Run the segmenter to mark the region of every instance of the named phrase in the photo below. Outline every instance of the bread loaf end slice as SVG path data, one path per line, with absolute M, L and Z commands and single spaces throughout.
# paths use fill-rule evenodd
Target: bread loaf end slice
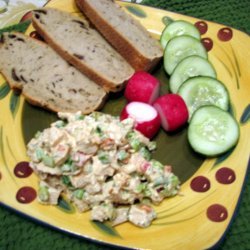
M 89 113 L 101 107 L 103 104 L 107 94 L 103 88 L 96 84 L 80 72 L 70 65 L 45 43 L 19 33 L 3 33 L 0 45 L 0 70 L 6 79 L 12 89 L 16 89 L 21 90 L 26 100 L 35 105 L 43 107 L 56 112 L 72 112 L 81 111 L 85 114 Z
M 122 89 L 127 81 L 133 74 L 134 70 L 126 60 L 103 38 L 99 32 L 89 26 L 89 24 L 87 20 L 67 12 L 51 8 L 41 8 L 33 11 L 33 25 L 37 31 L 48 43 L 54 49 L 65 59 L 98 84 L 104 87 L 108 91 L 116 92 Z
M 100 0 L 96 1 L 90 0 L 75 0 L 79 8 L 89 19 L 99 31 L 117 50 L 137 71 L 141 70 L 150 71 L 159 61 L 163 55 L 163 50 L 159 42 L 151 36 L 147 30 L 141 25 L 141 23 L 128 14 L 113 0 Z

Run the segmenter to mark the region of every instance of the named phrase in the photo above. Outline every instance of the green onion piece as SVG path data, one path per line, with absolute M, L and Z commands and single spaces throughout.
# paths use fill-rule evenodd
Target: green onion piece
M 140 148 L 139 152 L 148 162 L 151 158 L 151 154 L 149 150 L 145 147 L 141 147 L 143 148 Z
M 49 199 L 49 194 L 48 187 L 44 186 L 40 186 L 38 192 L 38 197 L 39 197 L 41 201 L 48 201 Z
M 36 158 L 39 160 L 37 161 L 41 161 L 43 158 L 45 154 L 43 149 L 39 148 L 37 148 L 35 152 L 36 156 Z
M 82 200 L 82 199 L 84 195 L 84 190 L 82 189 L 78 189 L 73 192 L 74 197 L 80 200 Z
M 63 172 L 67 172 L 74 171 L 75 170 L 73 165 L 73 161 L 71 157 L 69 157 L 65 162 L 62 167 L 61 169 Z
M 120 150 L 117 154 L 117 159 L 120 161 L 122 161 L 128 158 L 129 156 L 129 154 L 124 150 Z
M 44 155 L 42 159 L 42 161 L 44 164 L 45 165 L 52 168 L 56 166 L 55 165 L 53 157 L 46 155 Z
M 62 183 L 67 186 L 72 186 L 69 176 L 63 175 L 62 174 L 61 179 Z
M 103 132 L 100 126 L 97 125 L 96 130 L 95 128 L 95 133 L 96 133 L 100 136 L 104 135 L 103 134 Z
M 101 150 L 98 154 L 98 159 L 104 164 L 109 164 L 111 162 L 110 158 L 108 154 L 102 151 Z

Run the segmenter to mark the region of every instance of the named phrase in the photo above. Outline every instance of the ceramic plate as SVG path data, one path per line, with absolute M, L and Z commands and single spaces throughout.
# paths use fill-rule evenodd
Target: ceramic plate
M 3 78 L 0 79 L 0 180 L 0 200 L 2 204 L 45 224 L 69 233 L 92 240 L 113 245 L 134 248 L 161 249 L 206 249 L 215 245 L 222 239 L 233 217 L 243 186 L 248 166 L 250 143 L 249 137 L 250 131 L 249 121 L 250 113 L 249 95 L 250 91 L 249 76 L 250 61 L 245 59 L 250 57 L 249 37 L 242 32 L 217 24 L 161 10 L 123 2 L 119 2 L 127 12 L 140 21 L 157 40 L 165 26 L 171 19 L 182 19 L 197 24 L 202 34 L 202 40 L 208 51 L 209 57 L 217 72 L 218 79 L 224 82 L 229 91 L 231 99 L 231 106 L 230 111 L 236 118 L 240 126 L 240 139 L 238 145 L 232 150 L 218 158 L 206 159 L 194 153 L 187 143 L 186 128 L 175 134 L 168 134 L 163 131 L 160 132 L 156 139 L 158 147 L 154 157 L 166 164 L 172 164 L 175 173 L 180 177 L 182 182 L 180 195 L 166 200 L 156 207 L 158 217 L 149 228 L 142 229 L 126 223 L 113 228 L 108 224 L 96 223 L 91 222 L 89 212 L 80 214 L 68 201 L 62 198 L 57 206 L 46 206 L 38 203 L 36 197 L 38 178 L 29 169 L 25 146 L 37 131 L 46 127 L 56 119 L 56 115 L 26 103 L 22 97 L 13 93 L 5 82 Z M 123 95 L 115 95 L 110 97 L 102 112 L 118 115 L 125 103 Z M 77 9 L 72 0 L 55 0 L 49 2 L 49 6 L 79 14 Z M 166 93 L 168 88 L 168 78 L 164 72 L 161 65 L 153 73 L 160 79 L 162 87 L 162 93 Z M 33 30 L 29 27 L 28 34 Z

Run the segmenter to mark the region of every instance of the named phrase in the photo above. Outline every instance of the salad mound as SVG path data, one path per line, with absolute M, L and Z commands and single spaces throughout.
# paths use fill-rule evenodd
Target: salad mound
M 171 166 L 165 166 L 158 161 L 151 158 L 151 152 L 156 149 L 156 144 L 138 131 L 134 129 L 135 121 L 130 118 L 120 121 L 118 117 L 96 112 L 86 116 L 78 113 L 58 113 L 61 119 L 51 124 L 51 127 L 37 133 L 27 146 L 27 153 L 31 160 L 30 165 L 39 178 L 38 201 L 44 204 L 57 205 L 60 195 L 66 195 L 78 209 L 80 213 L 91 209 L 91 219 L 102 222 L 108 220 L 114 225 L 128 221 L 140 227 L 148 227 L 156 217 L 156 213 L 151 205 L 160 203 L 164 198 L 176 195 L 180 187 L 179 178 L 172 173 Z

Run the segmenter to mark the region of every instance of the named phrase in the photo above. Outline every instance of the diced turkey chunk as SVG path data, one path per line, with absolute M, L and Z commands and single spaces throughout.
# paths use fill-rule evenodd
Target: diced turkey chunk
M 114 218 L 115 214 L 115 210 L 112 204 L 110 203 L 104 203 L 100 205 L 98 205 L 93 207 L 91 213 L 91 219 L 95 221 L 99 221 L 102 222 L 108 220 L 112 220 Z
M 116 226 L 117 225 L 125 222 L 128 221 L 128 215 L 129 207 L 120 207 L 122 208 L 117 208 L 116 211 L 116 216 L 114 220 L 112 222 L 112 226 Z
M 128 220 L 135 225 L 141 227 L 148 227 L 151 223 L 156 217 L 156 214 L 152 207 L 145 205 L 132 205 L 129 211 L 128 216 Z

